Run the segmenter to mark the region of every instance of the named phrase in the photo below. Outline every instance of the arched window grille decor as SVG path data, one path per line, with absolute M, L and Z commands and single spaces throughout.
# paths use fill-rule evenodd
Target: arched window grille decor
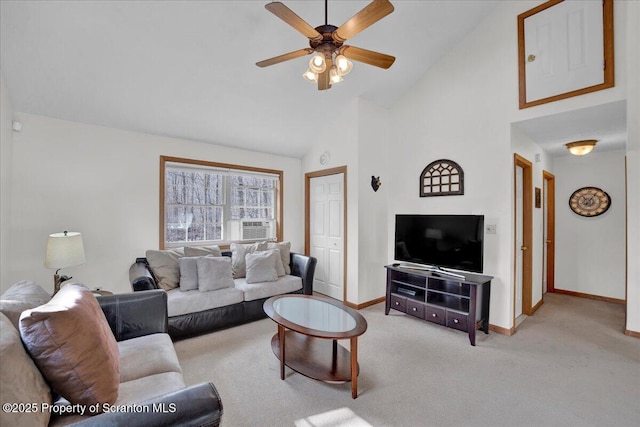
M 456 162 L 446 159 L 440 159 L 429 164 L 422 172 L 420 176 L 420 197 L 424 197 L 450 195 L 464 195 L 464 173 L 462 169 Z

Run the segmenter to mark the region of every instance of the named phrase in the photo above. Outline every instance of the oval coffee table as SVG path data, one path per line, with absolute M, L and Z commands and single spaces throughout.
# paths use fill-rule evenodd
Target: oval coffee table
M 343 383 L 351 380 L 352 398 L 357 398 L 357 378 L 359 371 L 357 360 L 357 338 L 367 330 L 367 323 L 364 317 L 354 310 L 337 301 L 313 296 L 296 294 L 276 296 L 268 299 L 263 306 L 265 312 L 278 326 L 278 331 L 272 338 L 271 345 L 274 353 L 280 361 L 280 376 L 284 381 L 284 366 L 310 378 L 329 383 Z M 350 351 L 336 344 L 338 339 L 350 339 Z

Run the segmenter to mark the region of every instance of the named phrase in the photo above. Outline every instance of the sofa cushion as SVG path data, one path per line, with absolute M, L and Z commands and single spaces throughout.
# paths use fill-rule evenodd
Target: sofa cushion
M 120 383 L 125 382 L 151 375 L 168 372 L 183 373 L 180 365 L 172 342 L 168 334 L 161 333 L 157 333 L 118 342 L 120 366 Z
M 53 389 L 72 403 L 88 405 L 99 403 L 113 404 L 117 398 L 120 377 L 118 347 L 104 314 L 95 297 L 89 289 L 79 284 L 67 284 L 46 304 L 23 312 L 20 318 L 20 334 L 27 350 Z
M 179 390 L 185 387 L 184 381 L 181 374 L 174 372 L 165 372 L 144 377 L 121 383 L 118 394 L 118 398 L 114 405 L 117 407 L 140 403 L 156 398 L 161 395 Z M 55 402 L 55 406 L 66 408 L 57 410 L 61 413 L 66 415 L 53 415 L 51 420 L 50 427 L 55 427 L 72 425 L 85 421 L 90 418 L 86 411 L 84 416 L 74 412 L 70 402 L 65 399 L 60 399 Z M 87 425 L 97 425 L 95 422 Z
M 2 364 L 0 371 L 0 394 L 2 403 L 35 403 L 39 405 L 43 403 L 52 404 L 52 399 L 50 389 L 35 364 L 24 348 L 19 333 L 8 318 L 0 312 L 0 360 Z M 22 411 L 10 412 L 2 410 L 0 414 L 0 423 L 3 427 L 47 425 L 50 417 L 50 411 Z
M 232 270 L 234 279 L 241 278 L 246 276 L 246 263 L 245 258 L 247 254 L 253 253 L 257 251 L 267 250 L 267 242 L 255 242 L 257 243 L 247 244 L 231 243 L 230 248 L 232 252 Z
M 277 258 L 279 255 L 273 251 L 256 251 L 255 253 L 246 255 L 245 259 L 246 263 L 246 283 L 250 283 L 271 282 L 276 281 L 278 277 L 276 267 Z
M 186 257 L 179 258 L 179 272 L 180 270 L 179 289 L 182 291 L 188 291 L 198 289 L 198 283 L 197 260 L 199 257 L 184 256 Z
M 180 273 L 179 268 L 179 258 L 184 256 L 184 248 L 178 248 L 171 250 L 147 250 L 145 255 L 150 269 L 156 280 L 159 287 L 165 290 L 175 289 L 179 286 Z
M 9 288 L 0 298 L 0 312 L 6 315 L 8 319 L 12 322 L 15 328 L 19 329 L 19 319 L 22 312 L 28 309 L 44 304 L 50 300 L 51 296 L 39 285 L 32 281 L 23 280 L 16 283 Z
M 168 301 L 167 304 L 168 317 L 198 312 L 229 305 L 243 302 L 243 292 L 235 287 L 208 292 L 201 292 L 197 290 L 185 292 L 181 292 L 177 289 L 167 292 Z
M 273 282 L 252 283 L 247 283 L 246 278 L 234 279 L 235 287 L 243 292 L 244 296 L 244 301 L 251 301 L 259 299 L 292 292 L 302 289 L 302 279 L 299 277 L 290 275 L 286 275 Z
M 184 247 L 184 255 L 188 257 L 209 256 L 213 256 L 218 257 L 222 256 L 222 253 L 220 247 L 216 245 L 211 246 L 193 247 Z
M 267 245 L 267 249 L 277 249 L 280 251 L 280 255 L 284 266 L 285 272 L 287 275 L 291 274 L 290 262 L 291 246 L 291 242 L 269 242 Z
M 232 262 L 230 258 L 226 257 L 214 257 L 206 256 L 204 257 L 197 257 L 197 265 L 198 287 L 199 291 L 203 292 L 212 291 L 225 288 L 230 288 L 234 286 L 232 274 Z

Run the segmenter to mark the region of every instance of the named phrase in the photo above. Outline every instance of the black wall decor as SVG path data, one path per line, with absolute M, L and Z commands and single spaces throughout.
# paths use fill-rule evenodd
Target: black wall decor
M 371 185 L 374 192 L 378 192 L 377 191 L 381 185 L 380 176 L 376 177 L 372 175 L 371 178 Z
M 446 159 L 441 159 L 430 163 L 422 172 L 420 176 L 420 197 L 425 197 L 451 195 L 464 195 L 464 173 L 462 169 L 456 162 Z

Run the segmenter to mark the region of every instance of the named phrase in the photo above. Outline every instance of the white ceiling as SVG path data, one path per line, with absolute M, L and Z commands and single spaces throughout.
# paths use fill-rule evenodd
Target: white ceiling
M 553 157 L 570 155 L 565 146 L 566 143 L 580 140 L 593 139 L 598 140 L 593 152 L 602 151 L 621 150 L 626 148 L 626 101 L 619 101 L 537 118 L 515 123 L 515 125 L 528 135 L 531 139 L 543 148 L 547 153 Z
M 422 77 L 424 73 L 476 26 L 498 5 L 499 1 L 479 0 L 431 0 L 427 1 L 393 0 L 395 11 L 346 43 L 395 56 L 397 60 L 388 71 L 357 62 L 345 81 L 322 93 L 301 77 L 308 58 L 300 58 L 266 68 L 256 67 L 255 62 L 308 46 L 307 39 L 265 9 L 266 0 L 236 1 L 117 1 L 113 0 L 83 1 L 0 0 L 0 67 L 15 110 L 68 120 L 237 147 L 300 158 L 317 142 L 313 127 L 325 123 L 339 106 L 359 97 L 389 108 Z M 623 148 L 626 129 L 624 102 L 521 122 L 516 125 L 552 155 L 564 155 L 563 143 L 579 139 L 601 139 L 597 149 Z M 284 0 L 285 4 L 313 26 L 324 24 L 324 0 Z M 329 1 L 329 23 L 339 26 L 370 2 L 366 0 Z
M 255 62 L 308 46 L 308 40 L 264 8 L 268 0 L 236 1 L 14 1 L 1 0 L 0 66 L 15 110 L 80 122 L 238 147 L 301 158 L 315 141 L 308 131 L 332 108 L 356 97 L 362 97 L 388 108 L 411 87 L 440 58 L 490 13 L 499 1 L 422 1 L 392 0 L 396 11 L 347 42 L 352 45 L 392 55 L 398 59 L 388 71 L 357 62 L 343 82 L 322 93 L 300 76 L 306 68 L 306 57 L 265 68 L 256 67 Z M 313 26 L 324 24 L 324 2 L 320 0 L 284 0 L 286 5 Z M 367 5 L 370 1 L 329 1 L 329 23 L 338 26 Z

